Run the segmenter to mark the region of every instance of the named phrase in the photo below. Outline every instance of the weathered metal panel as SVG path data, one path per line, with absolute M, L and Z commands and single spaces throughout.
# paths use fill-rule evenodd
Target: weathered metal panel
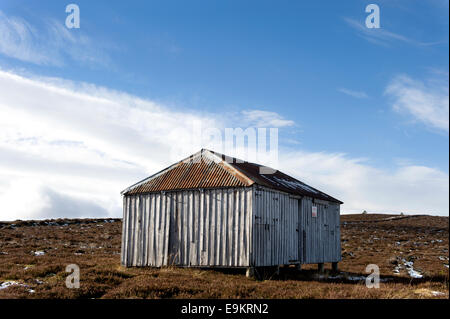
M 124 197 L 123 200 L 123 209 L 122 230 L 122 236 L 121 257 L 121 264 L 126 265 L 128 250 L 128 238 L 129 230 L 128 232 L 129 216 L 129 197 Z
M 314 200 L 308 197 L 299 198 L 284 192 L 264 187 L 257 186 L 254 193 L 253 234 L 252 238 L 253 244 L 252 262 L 254 266 L 272 266 L 296 263 L 312 263 L 341 261 L 341 256 L 339 214 L 339 203 Z M 318 208 L 317 217 L 312 217 L 311 211 L 313 204 Z
M 254 192 L 253 233 L 252 239 L 253 255 L 252 264 L 257 267 L 260 266 L 269 266 L 284 265 L 299 262 L 298 251 L 298 233 L 297 229 L 299 213 L 298 203 L 298 199 L 293 198 L 287 193 L 282 192 L 266 188 L 257 187 Z
M 318 201 L 308 197 L 303 197 L 301 201 L 300 225 L 300 231 L 302 235 L 299 239 L 299 250 L 301 253 L 301 263 L 314 263 L 335 262 L 341 260 L 340 231 L 339 218 L 339 204 L 330 202 Z M 312 206 L 317 206 L 317 217 L 312 217 Z
M 250 265 L 250 256 L 252 208 L 252 195 L 253 189 L 248 186 L 238 188 L 207 189 L 152 193 L 146 194 L 128 195 L 124 197 L 123 242 L 121 261 L 125 266 L 152 266 L 159 267 L 172 264 L 183 266 L 215 266 L 244 267 Z
M 185 266 L 222 266 L 235 267 L 258 266 L 271 266 L 295 263 L 310 263 L 341 261 L 340 224 L 340 207 L 338 203 L 320 201 L 307 197 L 298 198 L 287 193 L 265 187 L 255 186 L 248 187 L 190 190 L 131 195 L 124 196 L 123 228 L 121 254 L 121 263 L 127 266 L 154 266 L 158 267 L 171 264 Z M 311 211 L 314 204 L 318 209 L 317 217 L 312 217 Z

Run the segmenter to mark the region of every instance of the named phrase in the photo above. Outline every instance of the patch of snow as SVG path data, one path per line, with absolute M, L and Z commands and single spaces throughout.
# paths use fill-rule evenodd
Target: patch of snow
M 431 294 L 434 296 L 446 295 L 444 293 L 437 291 L 431 291 Z
M 15 281 L 9 281 L 5 282 L 4 281 L 1 285 L 0 283 L 0 289 L 5 289 L 11 286 L 18 285 L 19 283 Z
M 407 261 L 403 263 L 405 264 L 404 265 L 409 268 L 412 268 L 413 266 L 413 262 L 409 261 L 410 262 Z
M 422 289 L 417 289 L 414 291 L 416 294 L 420 294 L 429 297 L 445 295 L 446 294 L 439 291 L 434 291 L 429 289 L 421 288 Z
M 413 262 L 411 261 L 407 261 L 404 259 L 402 259 L 404 266 L 406 266 L 407 270 L 408 273 L 411 278 L 415 278 L 420 279 L 418 278 L 423 278 L 423 275 L 419 272 L 415 270 L 414 270 L 413 266 Z
M 352 281 L 362 281 L 366 279 L 366 277 L 362 276 L 349 276 L 345 278 Z
M 393 271 L 394 274 L 399 275 L 402 268 L 405 268 L 410 277 L 418 279 L 423 278 L 423 276 L 420 272 L 420 271 L 414 269 L 413 266 L 414 265 L 413 261 L 408 261 L 404 258 L 401 258 L 400 260 L 402 264 L 398 264 L 397 267 L 396 265 Z
M 45 252 L 43 251 L 35 251 L 34 254 L 36 256 L 41 256 L 45 254 Z
M 339 279 L 343 278 L 343 275 L 338 275 L 334 276 L 328 276 L 328 279 Z
M 3 289 L 10 288 L 8 287 L 15 286 L 19 286 L 26 287 L 28 288 L 29 286 L 18 282 L 16 281 L 7 281 L 0 284 L 0 290 Z
M 411 278 L 423 278 L 423 275 L 418 272 L 412 268 L 411 268 L 409 269 L 408 270 L 408 274 L 409 274 Z

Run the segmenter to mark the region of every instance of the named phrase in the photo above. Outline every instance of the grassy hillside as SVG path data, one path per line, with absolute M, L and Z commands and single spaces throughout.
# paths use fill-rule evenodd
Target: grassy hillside
M 301 274 L 291 267 L 282 269 L 279 275 L 268 273 L 265 280 L 258 281 L 246 278 L 243 270 L 209 270 L 168 267 L 163 269 L 141 268 L 124 268 L 120 266 L 121 220 L 80 220 L 22 221 L 0 223 L 0 298 L 448 298 L 448 260 L 449 252 L 448 217 L 361 214 L 355 215 L 341 215 L 342 246 L 343 260 L 338 274 L 330 274 L 330 264 L 325 264 L 326 274 L 317 274 L 315 265 L 305 265 Z M 367 264 L 378 264 L 382 281 L 379 289 L 369 289 L 364 285 Z M 80 289 L 68 289 L 65 285 L 66 274 L 65 269 L 68 264 L 77 264 L 81 269 Z

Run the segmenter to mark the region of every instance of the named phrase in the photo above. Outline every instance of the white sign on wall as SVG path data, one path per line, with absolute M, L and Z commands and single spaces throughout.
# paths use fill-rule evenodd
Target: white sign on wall
M 312 206 L 312 217 L 317 217 L 317 206 Z

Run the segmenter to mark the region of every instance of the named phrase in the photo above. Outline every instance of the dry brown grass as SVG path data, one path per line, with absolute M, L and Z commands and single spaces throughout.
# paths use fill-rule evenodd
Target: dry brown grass
M 119 263 L 121 224 L 120 220 L 57 220 L 48 225 L 41 221 L 0 223 L 0 284 L 9 281 L 20 283 L 0 290 L 0 298 L 448 298 L 448 268 L 444 267 L 448 259 L 448 217 L 422 216 L 383 221 L 388 215 L 342 215 L 342 238 L 343 260 L 339 265 L 342 273 L 336 278 L 326 270 L 326 274 L 319 277 L 315 270 L 316 265 L 306 265 L 300 274 L 291 267 L 283 269 L 278 276 L 269 273 L 266 280 L 259 281 L 246 278 L 243 270 L 206 270 L 190 268 L 123 268 Z M 368 289 L 363 282 L 348 280 L 349 276 L 366 276 L 365 269 L 367 264 L 378 264 L 384 281 L 378 289 Z M 424 279 L 411 279 L 403 269 L 398 276 L 392 273 L 399 257 L 414 261 L 414 267 L 424 275 Z M 73 263 L 79 265 L 81 272 L 81 288 L 69 289 L 65 287 L 66 265 Z M 34 256 L 34 251 L 45 251 L 43 256 Z M 432 295 L 437 291 L 443 295 Z

